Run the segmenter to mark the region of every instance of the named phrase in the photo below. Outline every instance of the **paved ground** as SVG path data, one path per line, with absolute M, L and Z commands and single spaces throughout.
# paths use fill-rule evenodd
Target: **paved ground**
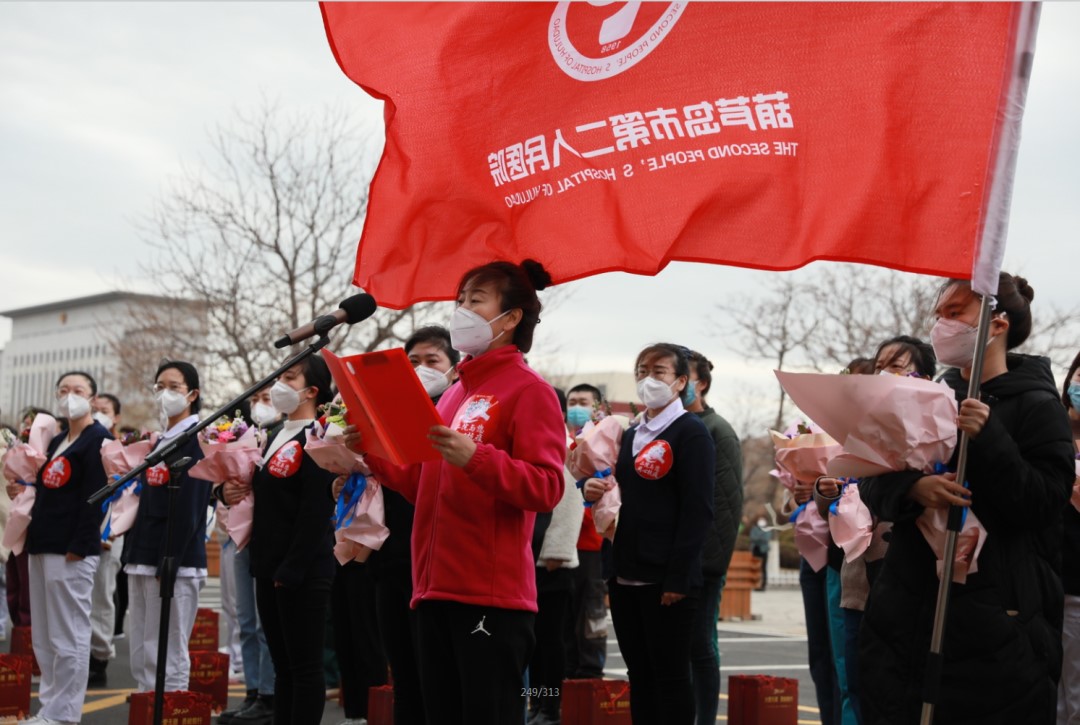
M 754 592 L 752 599 L 753 620 L 744 622 L 720 622 L 719 630 L 723 682 L 718 722 L 726 722 L 728 677 L 733 674 L 769 674 L 799 679 L 799 724 L 819 723 L 815 697 L 807 665 L 805 628 L 800 590 L 790 584 L 795 578 L 787 575 L 779 584 L 764 592 Z M 127 696 L 134 684 L 128 669 L 128 645 L 126 639 L 117 641 L 117 658 L 109 665 L 109 687 L 89 690 L 84 708 L 83 725 L 123 725 L 127 723 Z M 624 678 L 626 671 L 614 637 L 609 636 L 608 677 Z M 201 595 L 200 607 L 220 608 L 220 597 L 217 580 L 211 579 Z M 337 702 L 329 701 L 321 725 L 335 725 L 345 718 Z M 230 704 L 238 703 L 244 696 L 243 683 L 237 682 L 230 685 Z M 6 651 L 9 644 L 4 643 L 2 648 Z

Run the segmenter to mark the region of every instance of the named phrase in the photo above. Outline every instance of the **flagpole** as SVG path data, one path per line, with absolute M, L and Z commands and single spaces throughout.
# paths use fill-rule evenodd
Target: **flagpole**
M 940 577 L 931 642 L 924 679 L 921 725 L 932 725 L 934 714 L 934 709 L 938 701 L 943 667 L 943 656 L 942 651 L 958 535 L 961 529 L 962 507 L 950 506 L 948 520 L 942 573 Z M 982 294 L 976 346 L 971 369 L 967 399 L 979 399 L 983 365 L 988 336 L 992 297 Z M 958 449 L 956 480 L 963 485 L 966 475 L 970 437 L 966 431 L 961 431 Z

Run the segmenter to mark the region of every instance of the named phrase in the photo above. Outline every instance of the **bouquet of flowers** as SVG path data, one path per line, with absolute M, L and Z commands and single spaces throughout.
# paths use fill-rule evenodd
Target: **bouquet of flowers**
M 189 475 L 195 478 L 217 482 L 233 479 L 250 485 L 256 466 L 261 462 L 264 434 L 255 427 L 248 424 L 238 414 L 231 419 L 225 416 L 199 433 L 199 443 L 205 457 L 190 469 Z
M 618 458 L 622 437 L 630 422 L 625 416 L 607 415 L 594 424 L 587 424 L 569 454 L 568 469 L 581 488 L 587 479 L 596 477 L 616 484 L 591 506 L 596 531 L 605 537 L 613 539 L 621 503 L 621 493 L 612 473 Z
M 41 467 L 46 462 L 48 445 L 58 432 L 58 425 L 56 419 L 46 414 L 38 414 L 25 432 L 25 441 L 20 440 L 9 448 L 3 458 L 4 477 L 8 482 L 22 484 L 25 488 L 14 497 L 7 524 L 3 534 L 2 545 L 16 554 L 22 553 L 36 495 L 36 489 L 33 484 Z
M 842 485 L 839 499 L 830 505 L 828 519 L 829 529 L 834 543 L 844 550 L 846 560 L 850 563 L 864 554 L 870 546 L 874 528 L 873 518 L 868 508 L 861 501 L 857 481 L 849 479 Z
M 158 437 L 156 433 L 137 434 L 131 432 L 118 440 L 103 440 L 101 451 L 102 461 L 105 471 L 113 480 L 117 480 L 142 463 L 156 444 Z M 140 481 L 133 479 L 111 495 L 102 505 L 102 511 L 108 511 L 109 520 L 102 534 L 103 541 L 124 534 L 133 526 L 137 513 L 142 485 Z
M 323 406 L 320 410 L 322 414 L 313 426 L 306 431 L 305 451 L 318 466 L 335 474 L 347 476 L 356 473 L 371 474 L 361 455 L 352 451 L 344 444 L 343 437 L 344 428 L 348 425 L 345 419 L 346 407 L 336 400 Z
M 1075 465 L 1076 469 L 1076 479 L 1074 483 L 1073 491 L 1071 497 L 1071 504 L 1080 512 L 1080 452 L 1076 456 L 1076 461 Z
M 338 497 L 335 530 L 334 555 L 342 566 L 350 561 L 365 562 L 372 551 L 380 549 L 390 533 L 385 524 L 385 511 L 381 486 L 374 478 L 361 473 L 352 473 Z

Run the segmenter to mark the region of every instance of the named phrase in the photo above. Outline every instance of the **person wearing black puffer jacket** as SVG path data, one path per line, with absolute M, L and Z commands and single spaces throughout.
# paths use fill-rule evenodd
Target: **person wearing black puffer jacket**
M 1002 272 L 989 330 L 980 400 L 966 399 L 980 300 L 965 281 L 949 281 L 942 289 L 936 310 L 938 320 L 931 335 L 938 361 L 954 367 L 942 376 L 959 401 L 958 428 L 970 436 L 966 490 L 952 473 L 932 476 L 909 470 L 862 479 L 861 498 L 876 516 L 895 523 L 885 563 L 875 583 L 860 633 L 861 694 L 864 723 L 918 723 L 938 587 L 935 556 L 915 523 L 924 509 L 969 505 L 988 533 L 975 573 L 969 573 L 965 584 L 953 584 L 943 648 L 944 660 L 935 721 L 953 725 L 1053 723 L 1055 717 L 1057 682 L 1060 674 L 1063 595 L 1061 576 L 1062 513 L 1073 485 L 1073 444 L 1067 419 L 1046 358 L 1006 353 L 1026 340 L 1031 328 L 1030 302 L 1035 294 L 1025 280 Z

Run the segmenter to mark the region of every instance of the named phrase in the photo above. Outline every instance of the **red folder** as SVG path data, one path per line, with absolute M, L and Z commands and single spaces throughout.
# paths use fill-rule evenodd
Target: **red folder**
M 443 423 L 402 348 L 392 349 L 344 357 L 339 357 L 324 349 L 323 354 L 347 409 L 346 420 L 360 430 L 365 451 L 401 466 L 441 458 L 426 436 L 430 428 Z

